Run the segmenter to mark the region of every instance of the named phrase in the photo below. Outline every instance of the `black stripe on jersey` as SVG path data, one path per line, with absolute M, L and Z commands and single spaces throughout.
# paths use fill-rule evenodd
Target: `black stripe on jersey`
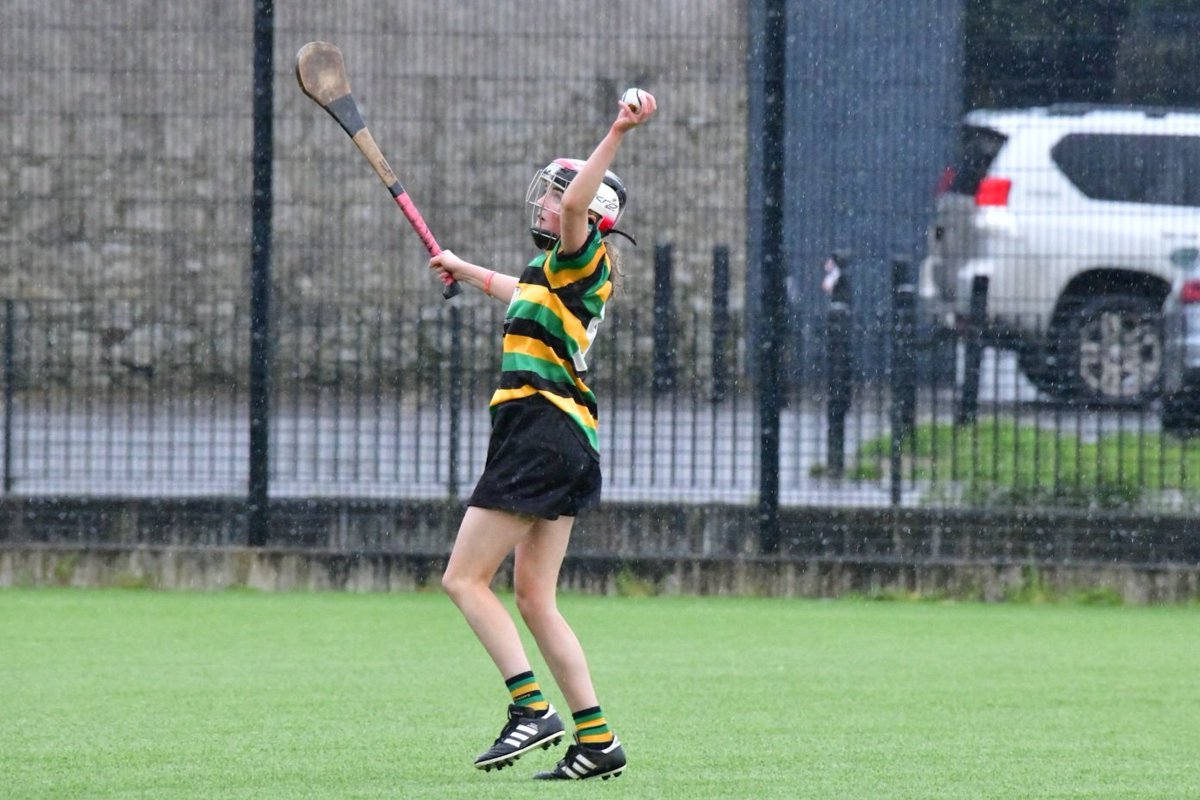
M 597 416 L 597 406 L 594 400 L 585 396 L 574 384 L 567 384 L 549 380 L 533 371 L 514 370 L 502 372 L 499 389 L 503 390 L 512 389 L 518 389 L 528 386 L 570 399 L 580 406 L 586 408 L 595 420 Z
M 549 288 L 549 282 L 542 266 L 531 266 L 526 268 L 519 278 L 520 282 L 531 285 L 536 285 Z
M 523 336 L 540 341 L 548 347 L 563 361 L 565 366 L 573 371 L 573 357 L 569 352 L 564 341 L 551 333 L 543 326 L 534 320 L 520 317 L 515 317 L 510 320 L 505 332 L 507 334 Z
M 596 270 L 589 278 L 567 285 L 555 293 L 566 309 L 579 320 L 582 326 L 586 329 L 595 315 L 584 304 L 584 297 L 594 290 L 599 290 L 603 284 L 602 279 L 605 272 L 599 264 Z

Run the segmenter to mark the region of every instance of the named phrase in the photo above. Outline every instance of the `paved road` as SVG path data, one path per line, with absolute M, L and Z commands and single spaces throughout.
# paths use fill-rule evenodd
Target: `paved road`
M 171 496 L 239 496 L 246 492 L 249 430 L 244 399 L 211 397 L 185 400 L 147 396 L 122 402 L 19 396 L 14 411 L 8 475 L 16 495 Z M 468 494 L 483 464 L 488 428 L 485 397 L 467 401 L 472 410 L 459 415 L 455 427 L 447 411 L 379 398 L 357 398 L 328 394 L 318 397 L 281 399 L 271 424 L 273 497 L 438 498 L 450 494 L 452 464 L 458 496 Z M 602 444 L 607 500 L 754 503 L 758 492 L 759 438 L 754 399 L 743 395 L 716 405 L 681 396 L 628 398 L 602 406 Z M 839 481 L 813 476 L 827 460 L 824 405 L 800 403 L 781 412 L 780 499 L 786 505 L 816 504 L 871 506 L 891 503 L 887 478 L 871 481 Z M 1113 412 L 1084 414 L 1037 403 L 1036 393 L 1003 358 L 984 365 L 980 417 L 1012 418 L 1087 439 L 1118 430 L 1143 435 L 1156 435 L 1159 423 L 1154 413 Z M 888 432 L 888 401 L 883 391 L 862 391 L 846 420 L 847 469 L 854 467 L 859 445 Z M 953 414 L 952 392 L 922 397 L 919 419 L 949 422 Z M 901 502 L 911 505 L 945 502 L 944 495 L 929 496 L 919 485 L 905 484 Z M 867 462 L 886 475 L 886 457 Z

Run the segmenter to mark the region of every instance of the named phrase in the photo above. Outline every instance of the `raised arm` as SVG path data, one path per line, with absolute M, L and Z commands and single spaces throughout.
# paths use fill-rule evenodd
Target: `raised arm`
M 647 92 L 641 92 L 641 106 L 635 111 L 623 102 L 619 102 L 620 110 L 609 130 L 587 159 L 577 175 L 567 187 L 563 194 L 561 209 L 560 246 L 563 252 L 573 253 L 581 249 L 586 242 L 589 229 L 588 208 L 600 187 L 606 171 L 611 165 L 626 133 L 646 121 L 656 112 L 656 99 Z

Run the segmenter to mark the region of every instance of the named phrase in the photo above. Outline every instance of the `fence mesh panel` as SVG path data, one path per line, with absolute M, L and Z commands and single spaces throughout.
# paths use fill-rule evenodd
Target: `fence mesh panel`
M 446 304 L 419 242 L 342 130 L 296 88 L 292 58 L 306 40 L 327 39 L 341 46 L 365 120 L 441 243 L 466 258 L 516 273 L 532 255 L 521 198 L 533 171 L 555 156 L 585 156 L 606 128 L 622 88 L 641 84 L 661 97 L 660 117 L 632 135 L 614 167 L 631 189 L 625 227 L 640 244 L 620 243 L 625 280 L 597 341 L 590 381 L 599 397 L 606 498 L 618 501 L 754 504 L 761 484 L 756 353 L 762 302 L 788 308 L 780 463 L 781 500 L 785 505 L 1119 508 L 1188 513 L 1196 506 L 1200 465 L 1192 439 L 1162 432 L 1160 395 L 1097 405 L 1059 387 L 1063 321 L 1083 313 L 1084 298 L 1047 310 L 1042 286 L 1010 288 L 1009 326 L 1031 332 L 1039 347 L 1024 347 L 970 322 L 960 299 L 956 327 L 921 305 L 899 318 L 886 263 L 850 255 L 847 342 L 836 341 L 820 263 L 789 263 L 788 297 L 756 298 L 754 161 L 762 120 L 755 114 L 758 0 L 616 0 L 581 21 L 578 2 L 327 4 L 305 0 L 274 9 L 270 491 L 274 497 L 462 498 L 482 468 L 504 308 L 471 292 Z M 10 496 L 241 496 L 247 483 L 254 5 L 116 0 L 81 11 L 67 0 L 10 0 L 0 11 L 0 294 L 3 301 L 3 487 Z M 1162 64 L 1195 64 L 1200 18 L 1184 4 L 1093 3 L 1073 17 L 1005 23 L 994 3 L 929 1 L 951 11 L 964 59 L 952 75 L 914 49 L 899 64 L 874 56 L 843 76 L 792 52 L 787 69 L 791 96 L 852 115 L 856 130 L 796 125 L 787 164 L 759 166 L 828 177 L 821 190 L 789 180 L 787 208 L 822 216 L 826 238 L 788 235 L 797 252 L 833 251 L 870 226 L 924 236 L 941 170 L 956 159 L 958 108 L 928 134 L 946 138 L 944 159 L 905 162 L 884 176 L 879 158 L 910 158 L 914 106 L 932 89 L 966 109 L 1076 101 L 1190 105 L 1200 99 Z M 850 3 L 836 12 L 789 3 L 790 21 L 823 33 L 822 57 L 872 50 L 888 26 L 846 27 L 871 17 L 875 5 Z M 1131 335 L 1106 343 L 1099 328 L 1075 350 L 1094 354 L 1097 383 L 1144 346 Z M 1136 285 L 1147 324 L 1184 339 L 1186 320 L 1158 316 L 1171 280 Z M 1106 253 L 1100 233 L 1047 248 L 1053 262 Z M 920 180 L 928 208 L 879 190 Z M 913 252 L 904 239 L 909 277 L 915 277 L 931 244 Z M 1030 69 L 1032 52 L 1052 54 L 1045 75 Z M 1189 225 L 1197 208 L 1185 190 L 1178 217 Z M 1182 232 L 1177 260 L 1198 244 Z M 911 103 L 894 114 L 898 86 Z M 1163 348 L 1162 363 L 1190 352 Z

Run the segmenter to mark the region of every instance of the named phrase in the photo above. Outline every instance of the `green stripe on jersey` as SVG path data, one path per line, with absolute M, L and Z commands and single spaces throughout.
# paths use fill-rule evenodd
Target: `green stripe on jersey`
M 548 381 L 565 385 L 574 388 L 575 384 L 573 376 L 563 365 L 549 361 L 524 353 L 504 353 L 502 357 L 502 370 L 506 372 L 511 371 L 525 371 L 534 373 Z
M 509 317 L 534 321 L 543 327 L 552 336 L 568 345 L 569 352 L 575 352 L 578 348 L 578 343 L 566 333 L 562 319 L 547 306 L 527 300 L 516 299 L 509 308 Z

